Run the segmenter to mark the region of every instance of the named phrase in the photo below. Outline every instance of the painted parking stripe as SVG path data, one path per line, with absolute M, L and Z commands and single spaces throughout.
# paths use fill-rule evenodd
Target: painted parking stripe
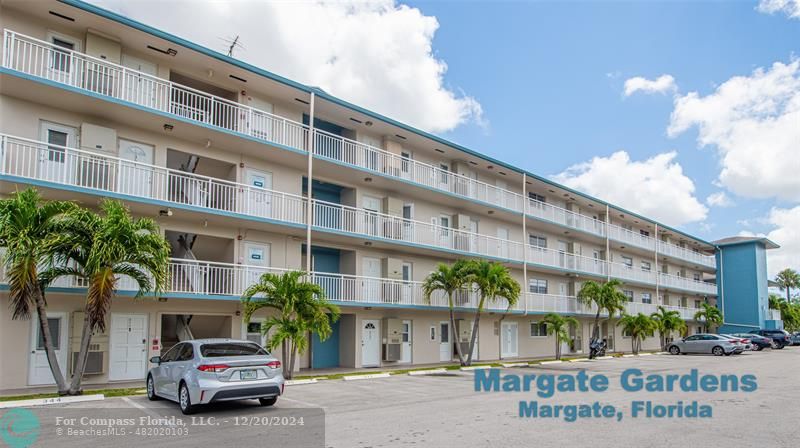
M 380 378 L 387 378 L 391 376 L 389 373 L 375 373 L 377 374 L 355 375 L 351 375 L 342 377 L 344 381 L 349 381 L 362 380 Z
M 19 407 L 42 406 L 61 404 L 66 404 L 83 402 L 98 401 L 106 399 L 103 394 L 92 394 L 94 395 L 70 396 L 46 398 L 0 402 L 0 409 L 5 408 Z

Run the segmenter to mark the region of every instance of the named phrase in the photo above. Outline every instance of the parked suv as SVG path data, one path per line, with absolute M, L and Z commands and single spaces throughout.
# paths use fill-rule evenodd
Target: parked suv
M 795 346 L 800 345 L 800 332 L 796 332 L 792 334 L 791 334 L 790 338 L 792 343 L 790 344 L 793 346 Z
M 772 345 L 772 341 L 770 338 L 751 333 L 736 333 L 731 336 L 749 339 L 753 346 L 753 350 L 760 351 L 766 348 L 770 348 Z
M 783 349 L 786 345 L 791 345 L 791 341 L 789 333 L 783 330 L 773 329 L 761 329 L 752 331 L 749 333 L 756 334 L 772 339 L 772 348 L 779 349 Z

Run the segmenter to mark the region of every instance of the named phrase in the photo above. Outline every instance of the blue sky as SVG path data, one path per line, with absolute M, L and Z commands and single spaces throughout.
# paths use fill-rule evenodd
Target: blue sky
M 440 20 L 434 43 L 436 54 L 448 63 L 447 82 L 468 92 L 481 103 L 489 130 L 470 123 L 443 134 L 455 141 L 542 174 L 551 175 L 577 163 L 621 149 L 628 151 L 633 159 L 644 159 L 665 151 L 677 150 L 677 160 L 694 183 L 699 199 L 720 190 L 712 184 L 719 174 L 718 158 L 714 147 L 698 148 L 695 129 L 671 139 L 666 132 L 673 106 L 671 95 L 623 95 L 624 80 L 637 75 L 652 79 L 666 72 L 674 76 L 681 92 L 712 93 L 717 85 L 736 75 L 749 75 L 755 68 L 768 66 L 777 61 L 788 61 L 800 48 L 800 21 L 756 12 L 754 2 L 473 2 L 456 4 L 452 2 L 408 2 Z M 742 230 L 767 233 L 771 226 L 758 222 L 778 201 L 735 197 L 736 206 L 724 208 L 711 207 L 705 225 L 698 222 L 682 225 L 687 230 L 710 239 L 738 234 Z M 744 228 L 741 219 L 755 224 Z

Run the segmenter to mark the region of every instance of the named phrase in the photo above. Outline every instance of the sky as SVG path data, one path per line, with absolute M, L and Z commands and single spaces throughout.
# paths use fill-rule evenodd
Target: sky
M 722 1 L 549 1 L 320 1 L 276 2 L 260 0 L 172 1 L 174 14 L 166 14 L 151 1 L 96 0 L 92 2 L 222 52 L 226 40 L 238 35 L 242 44 L 234 56 L 422 129 L 668 224 L 709 241 L 733 235 L 765 235 L 783 247 L 768 254 L 770 275 L 785 267 L 800 269 L 800 23 L 800 0 Z

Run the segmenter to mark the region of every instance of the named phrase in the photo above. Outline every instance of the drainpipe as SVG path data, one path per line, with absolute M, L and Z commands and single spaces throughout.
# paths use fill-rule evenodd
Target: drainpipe
M 528 312 L 528 306 L 526 296 L 528 287 L 527 270 L 527 225 L 526 227 L 527 218 L 526 211 L 528 202 L 526 188 L 527 178 L 526 173 L 523 172 L 522 181 L 523 210 L 522 211 L 522 228 L 523 236 L 522 234 L 523 262 L 523 293 L 522 295 L 524 303 L 524 316 L 527 316 Z
M 311 232 L 313 220 L 313 205 L 312 201 L 313 193 L 313 158 L 315 142 L 314 127 L 315 93 L 312 91 L 310 95 L 310 103 L 308 141 L 307 148 L 308 155 L 307 160 L 307 207 L 306 218 L 307 222 L 306 231 L 306 258 L 305 269 L 308 274 L 312 271 L 311 260 L 312 262 L 311 247 Z
M 606 204 L 605 222 L 606 226 L 606 254 L 605 259 L 606 263 L 605 265 L 607 273 L 607 281 L 611 280 L 610 272 L 611 268 L 610 262 L 611 258 L 610 249 L 610 209 L 608 204 Z

